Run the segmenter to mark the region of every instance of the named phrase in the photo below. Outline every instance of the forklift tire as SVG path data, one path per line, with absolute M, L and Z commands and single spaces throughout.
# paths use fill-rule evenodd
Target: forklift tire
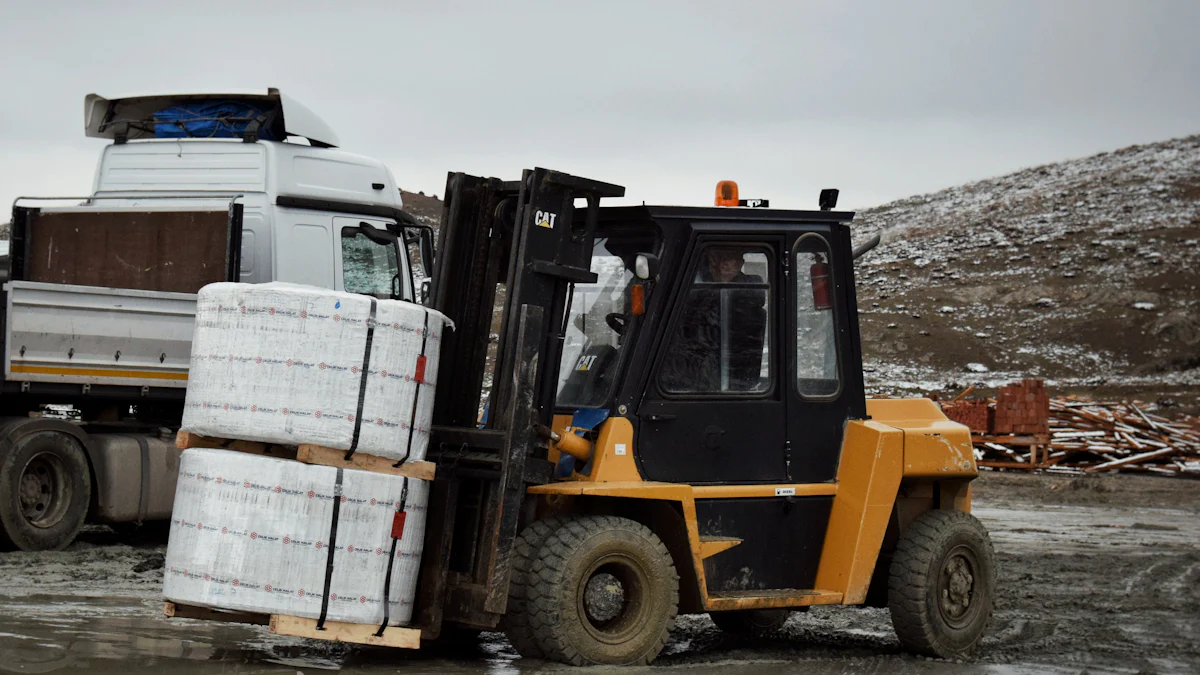
M 729 635 L 741 637 L 763 638 L 778 632 L 786 622 L 791 614 L 791 609 L 751 609 L 714 612 L 709 613 L 710 617 L 716 626 Z
M 83 449 L 73 437 L 59 431 L 37 431 L 18 438 L 0 460 L 0 547 L 28 551 L 61 550 L 70 544 L 83 526 L 91 500 L 91 481 L 88 461 Z
M 528 584 L 532 581 L 531 569 L 545 541 L 565 522 L 562 518 L 552 517 L 532 523 L 521 532 L 514 543 L 507 609 L 503 624 L 504 631 L 511 644 L 522 657 L 541 659 L 546 658 L 534 635 L 534 628 L 530 625 L 528 605 Z
M 890 569 L 888 604 L 897 636 L 905 649 L 919 654 L 942 658 L 960 658 L 970 655 L 979 645 L 994 608 L 995 566 L 993 547 L 986 529 L 969 513 L 946 510 L 933 510 L 923 514 L 901 533 Z
M 545 658 L 573 665 L 647 665 L 655 659 L 668 640 L 678 609 L 679 578 L 667 548 L 653 532 L 638 522 L 614 516 L 585 516 L 567 521 L 546 540 L 533 565 L 528 599 L 529 622 Z

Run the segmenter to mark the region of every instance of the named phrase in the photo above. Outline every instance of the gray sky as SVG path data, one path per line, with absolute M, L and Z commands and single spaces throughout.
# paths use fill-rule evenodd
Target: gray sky
M 277 87 L 303 102 L 337 129 L 345 149 L 383 159 L 404 189 L 442 194 L 447 170 L 515 178 L 523 168 L 539 165 L 625 185 L 631 201 L 710 205 L 717 180 L 737 179 L 743 197 L 768 197 L 776 206 L 813 207 L 820 187 L 840 187 L 843 207 L 860 208 L 1037 164 L 1200 132 L 1200 1 L 808 2 L 367 2 L 312 3 L 32 2 L 0 0 L 0 202 L 7 206 L 18 194 L 87 194 L 103 141 L 83 137 L 83 96 Z

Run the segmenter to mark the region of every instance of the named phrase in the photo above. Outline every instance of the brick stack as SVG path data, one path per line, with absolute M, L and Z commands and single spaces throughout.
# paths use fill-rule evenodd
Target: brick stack
M 951 420 L 968 426 L 973 433 L 987 434 L 994 424 L 994 411 L 987 400 L 967 399 L 959 401 L 942 404 L 942 409 L 945 415 Z
M 1049 434 L 1049 397 L 1042 380 L 1026 379 L 1020 382 L 1002 387 L 997 397 L 991 434 Z

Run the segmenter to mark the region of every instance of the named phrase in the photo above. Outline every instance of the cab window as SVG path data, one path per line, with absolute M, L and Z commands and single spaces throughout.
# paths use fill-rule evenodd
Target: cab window
M 396 236 L 364 223 L 357 227 L 343 227 L 341 233 L 343 287 L 346 292 L 369 295 L 384 299 L 398 299 L 404 297 L 402 276 Z
M 667 395 L 762 395 L 772 388 L 771 352 L 769 333 L 773 270 L 771 250 L 763 246 L 713 244 L 700 248 L 691 285 L 686 294 L 658 376 L 659 387 Z
M 584 408 L 605 406 L 613 391 L 624 345 L 628 343 L 637 327 L 638 318 L 631 313 L 628 300 L 632 285 L 639 283 L 634 274 L 636 256 L 640 253 L 657 253 L 659 245 L 657 233 L 648 234 L 641 230 L 636 233 L 601 233 L 595 238 L 590 270 L 598 275 L 597 282 L 575 284 L 573 288 L 560 368 L 557 403 L 559 407 Z
M 830 250 L 825 238 L 815 234 L 808 234 L 798 239 L 795 248 L 796 308 L 796 378 L 799 395 L 809 398 L 833 398 L 839 393 L 841 384 L 839 375 L 834 294 Z

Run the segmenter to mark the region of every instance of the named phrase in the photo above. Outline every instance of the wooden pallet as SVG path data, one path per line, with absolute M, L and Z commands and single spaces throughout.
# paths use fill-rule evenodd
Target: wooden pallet
M 434 480 L 436 466 L 432 461 L 408 461 L 396 466 L 395 460 L 359 452 L 354 453 L 349 460 L 344 459 L 347 451 L 314 444 L 301 444 L 295 447 L 254 441 L 208 437 L 181 430 L 177 434 L 176 447 L 181 449 L 196 448 L 223 449 L 294 460 L 304 463 L 375 472 L 424 480 Z
M 286 615 L 217 610 L 166 601 L 163 606 L 163 614 L 168 617 L 261 625 L 267 625 L 271 633 L 282 635 L 328 641 L 410 649 L 419 649 L 421 633 L 420 629 L 390 626 L 384 631 L 382 636 L 377 637 L 378 625 L 326 621 L 323 630 L 318 630 L 314 619 Z

